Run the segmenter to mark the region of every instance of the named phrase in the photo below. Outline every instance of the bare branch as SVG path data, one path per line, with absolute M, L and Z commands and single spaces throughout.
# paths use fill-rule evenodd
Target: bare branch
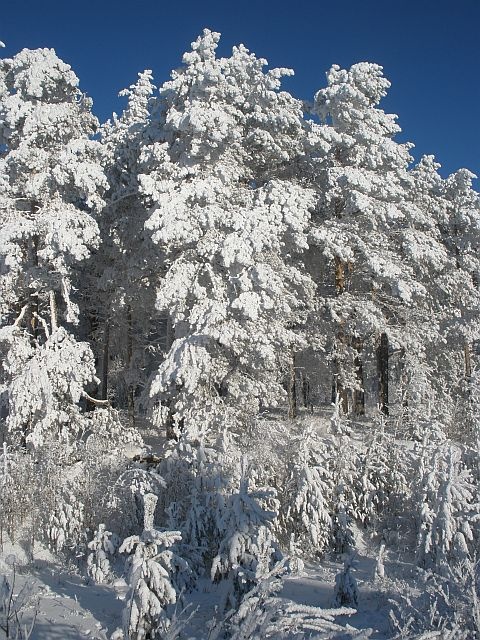
M 19 315 L 15 321 L 14 324 L 14 326 L 19 327 L 21 323 L 26 312 L 29 306 L 29 304 L 27 304 L 23 306 Z
M 43 317 L 41 316 L 36 312 L 34 312 L 33 315 L 42 325 L 47 339 L 50 337 L 50 332 L 47 323 Z

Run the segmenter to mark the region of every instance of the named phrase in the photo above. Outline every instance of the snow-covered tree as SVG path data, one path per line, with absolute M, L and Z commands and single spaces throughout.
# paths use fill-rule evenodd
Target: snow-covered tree
M 78 341 L 61 325 L 78 323 L 78 306 L 72 294 L 74 286 L 78 285 L 76 269 L 99 244 L 98 227 L 92 215 L 103 203 L 101 195 L 108 186 L 101 165 L 101 145 L 90 139 L 98 124 L 91 112 L 92 102 L 78 89 L 78 80 L 72 70 L 49 49 L 23 50 L 13 58 L 2 60 L 0 66 L 0 143 L 7 149 L 0 162 L 1 202 L 3 228 L 0 240 L 1 268 L 0 276 L 1 304 L 1 341 L 7 367 L 2 367 L 8 390 L 9 417 L 6 427 L 21 428 L 21 441 L 39 445 L 46 435 L 37 428 L 36 417 L 28 406 L 43 405 L 39 418 L 56 410 L 56 406 L 45 408 L 51 398 L 61 394 L 65 403 L 77 403 L 85 384 L 93 379 L 89 346 Z M 11 394 L 8 382 L 14 380 L 20 369 L 37 369 L 40 365 L 52 371 L 47 388 L 36 383 L 35 377 L 22 381 L 23 391 Z M 19 421 L 26 395 L 30 395 L 25 415 Z M 53 433 L 62 432 L 58 426 Z
M 358 505 L 359 497 L 356 489 L 359 461 L 359 455 L 351 435 L 351 430 L 346 423 L 346 417 L 342 414 L 340 393 L 338 394 L 330 422 L 330 430 L 333 435 L 328 458 L 330 482 L 331 486 L 331 540 L 333 551 L 339 554 L 349 553 L 353 550 L 355 543 L 352 528 L 352 520 L 358 518 Z
M 408 483 L 409 461 L 404 450 L 400 447 L 393 450 L 391 440 L 395 434 L 387 431 L 382 415 L 375 417 L 372 432 L 365 438 L 366 446 L 359 456 L 359 465 L 355 488 L 356 500 L 355 516 L 366 526 L 370 526 L 379 533 L 382 529 L 382 525 L 388 524 L 389 518 L 394 517 L 403 509 L 405 498 L 408 494 Z
M 463 440 L 471 442 L 474 438 L 478 392 L 478 372 L 480 365 L 478 358 L 480 338 L 480 255 L 478 238 L 480 233 L 480 196 L 473 188 L 472 181 L 475 176 L 466 169 L 461 169 L 447 178 L 444 187 L 444 195 L 446 202 L 442 228 L 445 243 L 454 261 L 455 268 L 450 271 L 443 287 L 448 294 L 448 300 L 444 302 L 447 318 L 445 333 L 449 351 L 456 357 L 449 356 L 447 366 L 450 370 L 450 376 L 446 378 L 448 382 L 455 389 L 460 410 L 457 420 L 463 422 L 455 430 L 455 435 Z
M 223 498 L 219 495 L 217 525 L 221 537 L 217 555 L 214 557 L 211 568 L 211 578 L 215 581 L 229 579 L 231 587 L 227 595 L 226 605 L 236 607 L 244 594 L 269 573 L 278 557 L 276 547 L 270 531 L 278 507 L 274 492 L 268 489 L 253 491 L 249 489 L 249 469 L 246 457 L 241 460 L 241 474 L 238 490 Z M 268 506 L 274 509 L 267 510 Z
M 451 429 L 452 417 L 460 406 L 465 406 L 466 393 L 474 363 L 472 347 L 478 331 L 478 288 L 475 274 L 478 269 L 478 257 L 471 241 L 478 231 L 478 197 L 471 188 L 471 175 L 463 170 L 445 180 L 438 173 L 440 166 L 432 156 L 425 156 L 411 172 L 408 197 L 411 202 L 409 226 L 397 230 L 403 258 L 411 263 L 417 280 L 426 292 L 403 315 L 403 326 L 397 332 L 397 343 L 403 353 L 401 360 L 401 401 L 411 428 L 418 430 L 418 423 L 430 413 Z M 435 412 L 439 405 L 442 411 Z
M 302 104 L 287 93 L 279 91 L 281 77 L 291 72 L 280 68 L 264 73 L 265 60 L 256 58 L 243 46 L 235 47 L 230 58 L 217 58 L 215 52 L 220 35 L 206 30 L 183 57 L 184 64 L 160 90 L 159 123 L 151 122 L 159 140 L 143 147 L 143 172 L 139 177 L 143 194 L 152 207 L 147 226 L 159 253 L 165 255 L 166 274 L 157 289 L 157 309 L 168 314 L 173 330 L 173 343 L 150 389 L 152 401 L 162 403 L 157 420 L 178 430 L 216 421 L 235 425 L 257 412 L 260 406 L 276 405 L 285 397 L 281 372 L 289 366 L 290 354 L 302 344 L 300 328 L 312 304 L 313 284 L 303 271 L 299 256 L 307 246 L 307 228 L 314 195 L 298 179 L 298 169 L 308 143 L 308 124 L 302 119 Z
M 295 548 L 302 554 L 323 554 L 329 544 L 332 533 L 332 520 L 330 508 L 332 496 L 332 485 L 327 453 L 326 449 L 311 428 L 307 428 L 301 435 L 294 444 L 295 456 L 285 484 L 283 488 L 285 504 L 282 511 L 282 524 L 289 536 L 293 534 L 295 538 Z
M 158 360 L 160 353 L 166 349 L 166 327 L 162 330 L 165 319 L 160 318 L 155 309 L 156 284 L 162 273 L 161 258 L 154 249 L 150 235 L 144 228 L 145 222 L 150 215 L 140 196 L 138 179 L 139 159 L 150 117 L 155 101 L 152 97 L 154 89 L 151 72 L 147 70 L 140 74 L 135 84 L 120 92 L 120 96 L 127 98 L 127 105 L 120 117 L 115 114 L 101 129 L 101 140 L 105 155 L 105 170 L 110 186 L 105 198 L 106 204 L 98 218 L 102 243 L 91 267 L 92 287 L 89 305 L 96 324 L 94 332 L 99 363 L 100 391 L 103 398 L 112 397 L 117 405 L 128 410 L 132 423 L 135 418 L 135 398 L 143 389 L 153 366 L 152 360 Z
M 313 270 L 320 282 L 325 302 L 318 324 L 330 337 L 335 392 L 341 394 L 344 410 L 364 411 L 364 392 L 367 386 L 375 401 L 369 400 L 369 407 L 378 405 L 385 414 L 396 400 L 389 386 L 395 373 L 390 357 L 395 350 L 398 366 L 404 370 L 404 385 L 414 394 L 419 379 L 427 390 L 422 402 L 432 402 L 427 353 L 444 342 L 441 330 L 442 305 L 440 301 L 442 286 L 451 263 L 443 241 L 440 225 L 441 213 L 437 211 L 437 192 L 442 181 L 430 159 L 425 159 L 413 173 L 408 171 L 411 144 L 398 144 L 394 138 L 400 131 L 394 115 L 387 114 L 378 106 L 390 86 L 378 64 L 358 63 L 346 71 L 335 65 L 327 75 L 328 86 L 316 93 L 314 111 L 319 116 L 331 143 L 331 148 L 317 168 L 318 201 L 311 235 L 319 250 L 312 256 Z M 376 385 L 366 384 L 367 369 L 375 368 Z
M 333 606 L 336 607 L 348 606 L 355 607 L 358 605 L 358 590 L 355 578 L 352 574 L 353 562 L 353 556 L 350 556 L 345 559 L 343 570 L 336 576 L 335 583 L 335 589 L 334 593 Z
M 473 539 L 472 527 L 474 516 L 478 514 L 478 505 L 475 505 L 475 488 L 469 471 L 463 463 L 460 450 L 452 444 L 446 443 L 431 450 L 428 467 L 424 467 L 421 482 L 422 497 L 419 508 L 418 519 L 417 558 L 423 566 L 448 575 L 451 566 L 458 565 L 468 558 Z
M 330 324 L 331 356 L 334 367 L 334 391 L 342 396 L 344 410 L 363 411 L 363 374 L 364 348 L 368 340 L 374 349 L 380 344 L 383 334 L 388 335 L 389 316 L 386 309 L 392 299 L 409 302 L 418 292 L 409 266 L 399 263 L 398 254 L 392 242 L 391 230 L 396 221 L 405 217 L 405 187 L 406 169 L 411 159 L 408 144 L 399 144 L 392 139 L 400 130 L 395 116 L 383 112 L 378 106 L 390 86 L 378 65 L 359 62 L 346 71 L 335 64 L 327 74 L 328 86 L 316 93 L 314 110 L 324 125 L 324 136 L 330 141 L 331 147 L 325 158 L 317 167 L 318 201 L 311 236 L 318 249 L 312 259 L 323 280 L 321 292 L 325 297 L 322 321 Z M 379 362 L 379 404 L 386 408 L 388 403 L 382 381 L 382 367 L 388 367 L 388 362 Z
M 111 560 L 118 549 L 119 545 L 118 537 L 113 533 L 107 530 L 104 524 L 100 524 L 95 532 L 93 539 L 87 544 L 90 551 L 87 558 L 87 572 L 96 583 L 100 583 L 107 582 L 111 574 Z
M 170 531 L 159 531 L 153 527 L 154 515 L 157 498 L 154 494 L 144 494 L 144 529 L 141 535 L 131 536 L 125 539 L 119 549 L 121 553 L 133 554 L 128 558 L 128 577 L 129 591 L 126 597 L 127 605 L 124 611 L 123 622 L 123 638 L 130 640 L 142 640 L 160 638 L 169 626 L 169 618 L 166 610 L 168 606 L 175 603 L 178 595 L 172 580 L 174 573 L 188 572 L 188 565 L 170 549 L 181 537 L 180 532 Z

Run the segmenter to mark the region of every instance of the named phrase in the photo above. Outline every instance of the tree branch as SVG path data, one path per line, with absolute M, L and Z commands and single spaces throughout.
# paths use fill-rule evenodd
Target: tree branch
M 104 400 L 97 399 L 92 397 L 85 391 L 83 391 L 82 394 L 88 401 L 95 405 L 102 406 L 107 406 L 109 405 L 109 401 L 108 399 Z

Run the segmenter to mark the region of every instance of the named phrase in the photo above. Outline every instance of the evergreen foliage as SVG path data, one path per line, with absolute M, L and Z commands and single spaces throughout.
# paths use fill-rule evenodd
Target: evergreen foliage
M 480 199 L 467 168 L 444 178 L 431 154 L 412 166 L 411 143 L 399 143 L 397 118 L 380 108 L 390 86 L 379 65 L 360 61 L 348 69 L 332 66 L 310 105 L 281 88 L 289 69 L 267 69 L 267 62 L 239 44 L 224 58 L 217 54 L 220 35 L 206 28 L 158 90 L 148 69 L 124 92 L 125 110 L 100 126 L 74 72 L 50 49 L 27 50 L 0 61 L 0 543 L 20 541 L 32 557 L 39 541 L 100 584 L 126 578 L 128 589 L 122 626 L 113 637 L 135 640 L 172 639 L 184 631 L 173 605 L 183 606 L 182 596 L 205 580 L 226 597 L 220 619 L 210 625 L 209 638 L 356 637 L 369 636 L 333 619 L 354 612 L 361 590 L 352 573 L 352 554 L 367 545 L 376 551 L 375 588 L 386 590 L 391 578 L 383 563 L 396 553 L 406 565 L 417 562 L 418 601 L 398 597 L 390 620 L 397 637 L 473 638 L 479 635 L 478 557 L 480 534 Z M 279 596 L 286 567 L 300 571 L 304 561 L 345 561 L 335 583 L 335 611 L 297 605 Z M 8 581 L 2 578 L 0 604 L 4 618 Z M 123 572 L 119 553 L 129 554 Z

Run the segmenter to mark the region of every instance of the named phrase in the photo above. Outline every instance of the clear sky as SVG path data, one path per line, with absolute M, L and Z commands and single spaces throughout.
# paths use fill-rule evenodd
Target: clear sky
M 80 78 L 81 86 L 94 100 L 94 109 L 101 121 L 122 109 L 123 101 L 117 98 L 118 91 L 134 82 L 138 72 L 148 68 L 153 70 L 157 86 L 167 80 L 171 69 L 180 65 L 182 54 L 205 26 L 221 32 L 220 54 L 228 54 L 234 44 L 242 43 L 259 56 L 267 58 L 271 66 L 285 66 L 295 69 L 295 78 L 285 80 L 284 87 L 302 99 L 311 99 L 315 91 L 325 85 L 325 72 L 334 62 L 346 67 L 361 60 L 380 63 L 393 86 L 383 105 L 385 110 L 398 114 L 403 133 L 400 139 L 415 142 L 414 154 L 433 153 L 441 163 L 445 174 L 464 166 L 480 176 L 480 0 L 167 0 L 95 0 L 2 0 L 0 14 L 0 39 L 6 43 L 3 56 L 11 56 L 22 48 L 53 47 L 61 58 L 70 64 Z

